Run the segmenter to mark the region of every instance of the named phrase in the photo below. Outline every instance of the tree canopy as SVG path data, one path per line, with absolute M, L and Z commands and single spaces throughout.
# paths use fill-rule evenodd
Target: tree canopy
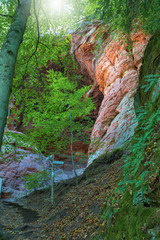
M 117 29 L 123 32 L 124 33 L 129 33 L 131 30 L 140 28 L 146 31 L 151 34 L 155 33 L 160 31 L 160 24 L 159 26 L 160 17 L 159 13 L 160 11 L 160 7 L 159 0 L 92 0 L 95 10 L 95 16 L 100 19 L 103 20 L 104 23 L 108 23 L 110 27 L 114 30 Z

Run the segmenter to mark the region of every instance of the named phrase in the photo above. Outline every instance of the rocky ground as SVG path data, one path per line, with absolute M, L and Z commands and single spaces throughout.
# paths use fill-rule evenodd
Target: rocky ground
M 105 226 L 105 222 L 101 217 L 103 209 L 107 200 L 110 196 L 114 196 L 114 190 L 117 185 L 118 179 L 121 174 L 121 168 L 123 164 L 123 160 L 121 159 L 122 153 L 118 151 L 112 154 L 99 158 L 98 162 L 96 162 L 88 167 L 82 175 L 78 177 L 78 184 L 76 184 L 75 178 L 69 179 L 56 184 L 55 195 L 55 201 L 54 205 L 51 205 L 50 196 L 50 189 L 40 190 L 33 193 L 13 203 L 2 201 L 0 203 L 0 219 L 1 239 L 10 239 L 17 240 L 21 239 L 25 240 L 40 239 L 47 240 L 51 239 L 55 240 L 66 239 L 72 240 L 90 239 L 95 236 L 99 229 L 103 232 Z

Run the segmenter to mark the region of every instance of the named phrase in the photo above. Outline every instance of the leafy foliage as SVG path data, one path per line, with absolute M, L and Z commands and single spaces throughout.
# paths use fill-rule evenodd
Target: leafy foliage
M 50 144 L 60 150 L 68 143 L 69 137 L 66 138 L 64 131 L 69 131 L 70 125 L 70 116 L 69 107 L 71 112 L 73 123 L 73 131 L 78 133 L 82 136 L 81 132 L 82 128 L 85 130 L 90 122 L 85 116 L 94 108 L 91 99 L 86 98 L 85 100 L 83 97 L 90 87 L 85 87 L 78 90 L 77 81 L 80 81 L 81 76 L 75 75 L 76 66 L 71 55 L 68 54 L 70 47 L 70 36 L 56 36 L 44 34 L 42 38 L 44 39 L 43 42 L 47 41 L 46 45 L 41 43 L 37 49 L 36 56 L 33 56 L 30 60 L 27 69 L 27 75 L 24 79 L 26 68 L 24 68 L 26 60 L 30 58 L 29 47 L 30 42 L 27 35 L 24 36 L 23 44 L 21 45 L 20 52 L 17 62 L 16 72 L 13 84 L 13 89 L 11 98 L 15 98 L 17 108 L 12 112 L 17 117 L 21 114 L 23 117 L 23 125 L 32 124 L 33 127 L 30 133 L 36 142 L 37 145 L 44 151 L 46 147 L 50 145 Z M 73 121 L 77 118 L 81 118 L 81 120 Z M 83 127 L 80 122 L 84 122 Z
M 159 155 L 159 147 L 158 143 L 159 135 L 160 108 L 157 102 L 151 102 L 151 100 L 143 106 L 139 108 L 139 110 L 137 113 L 137 119 L 139 123 L 134 136 L 131 142 L 129 150 L 129 154 L 123 156 L 124 160 L 123 173 L 121 178 L 116 189 L 114 197 L 112 196 L 108 199 L 102 213 L 102 217 L 106 222 L 107 224 L 111 225 L 114 221 L 117 212 L 123 212 L 124 210 L 122 205 L 124 204 L 126 196 L 129 196 L 128 200 L 133 206 L 144 205 L 150 205 L 152 200 L 151 197 L 151 193 L 154 191 L 152 186 L 152 182 L 155 182 L 160 172 L 160 168 L 158 160 L 159 158 L 154 156 Z M 149 75 L 145 77 L 145 84 L 140 88 L 145 89 L 145 93 L 146 93 L 155 87 L 159 79 L 159 75 Z M 110 236 L 108 232 L 106 236 Z M 116 223 L 115 228 L 118 226 Z M 119 226 L 121 224 L 118 221 Z
M 146 84 L 145 84 L 140 88 L 144 89 L 144 92 L 148 92 L 152 87 L 152 86 L 156 86 L 154 85 L 159 81 L 160 77 L 160 75 L 147 75 L 145 78 Z
M 36 99 L 31 102 L 35 102 L 30 109 L 30 111 L 26 113 L 28 121 L 32 120 L 34 128 L 32 130 L 32 135 L 37 142 L 39 136 L 41 140 L 39 147 L 44 150 L 47 145 L 51 142 L 53 149 L 55 145 L 57 150 L 63 149 L 67 142 L 67 138 L 65 132 L 67 128 L 70 133 L 70 112 L 72 117 L 72 129 L 81 135 L 82 128 L 84 130 L 88 128 L 89 119 L 85 116 L 90 112 L 93 107 L 92 100 L 88 98 L 84 99 L 82 98 L 89 87 L 85 87 L 77 90 L 77 86 L 76 82 L 70 82 L 68 78 L 63 76 L 61 72 L 55 72 L 52 70 L 48 70 L 48 81 L 40 96 Z M 82 122 L 84 121 L 87 123 L 84 125 L 79 122 L 81 121 L 76 121 L 76 118 L 79 118 L 80 117 Z
M 11 23 L 12 17 L 16 8 L 16 4 L 14 0 L 9 0 L 11 1 L 4 0 L 4 1 L 2 0 L 0 4 L 0 33 L 1 31 L 0 38 L 0 47 L 1 47 L 4 40 L 9 29 Z
M 159 175 L 160 169 L 158 161 L 158 158 L 154 158 L 154 154 L 159 154 L 159 147 L 158 143 L 159 133 L 160 109 L 159 105 L 155 108 L 156 104 L 150 101 L 140 108 L 137 114 L 137 119 L 139 123 L 134 136 L 131 142 L 129 150 L 129 154 L 123 156 L 124 160 L 123 173 L 121 177 L 115 192 L 115 196 L 108 199 L 108 203 L 103 211 L 102 218 L 110 224 L 113 219 L 119 210 L 121 211 L 121 204 L 123 203 L 125 195 L 129 195 L 129 200 L 132 204 L 134 206 L 141 204 L 142 205 L 150 205 L 151 199 L 149 195 L 153 191 L 151 185 L 152 181 L 154 182 Z M 160 76 L 154 75 L 150 75 L 145 77 L 147 84 L 141 87 L 147 92 L 150 91 L 151 87 L 155 86 Z
M 128 33 L 134 28 L 134 29 L 141 28 L 145 30 L 150 33 L 154 33 L 159 31 L 160 29 L 159 22 L 160 18 L 159 14 L 160 8 L 159 1 L 157 0 L 149 1 L 151 0 L 144 0 L 146 1 L 139 0 L 133 1 L 135 0 L 97 0 L 99 1 L 95 0 L 91 2 L 94 2 L 95 10 L 97 18 L 102 19 L 103 19 L 103 21 L 108 23 L 112 28 L 113 29 L 118 29 L 123 32 Z
M 17 152 L 18 154 L 17 148 L 21 147 L 22 148 L 27 149 L 31 149 L 33 153 L 34 152 L 37 152 L 37 148 L 35 147 L 34 146 L 32 141 L 31 141 L 30 137 L 25 134 L 8 130 L 7 130 L 4 135 L 3 140 L 2 150 L 0 153 L 0 157 L 6 162 L 12 161 L 12 158 L 8 157 L 6 159 L 6 154 L 9 155 L 13 155 L 15 161 L 21 161 L 19 160 L 23 159 L 23 155 L 21 155 L 17 157 Z
M 138 204 L 139 202 L 148 201 L 145 196 L 149 191 L 149 184 L 155 173 L 159 173 L 155 162 L 150 160 L 150 149 L 149 145 L 152 140 L 154 131 L 160 119 L 160 108 L 158 108 L 156 112 L 152 113 L 152 108 L 150 104 L 147 104 L 145 107 L 141 108 L 139 114 L 138 119 L 140 124 L 137 132 L 133 139 L 133 144 L 130 151 L 130 155 L 126 157 L 124 161 L 125 163 L 123 171 L 123 180 L 119 184 L 118 190 L 120 194 L 125 190 L 129 189 L 133 197 L 133 204 Z M 156 148 L 156 143 L 153 147 Z M 151 150 L 154 151 L 154 149 Z
M 34 189 L 34 191 L 38 189 L 43 188 L 47 185 L 50 178 L 49 176 L 49 172 L 48 172 L 44 170 L 44 171 L 39 172 L 30 174 L 23 177 L 21 178 L 24 180 L 24 184 L 27 192 L 33 191 Z

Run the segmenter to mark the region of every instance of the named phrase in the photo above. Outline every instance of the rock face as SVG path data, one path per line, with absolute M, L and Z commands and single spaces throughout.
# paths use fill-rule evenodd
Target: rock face
M 2 153 L 0 156 L 0 176 L 3 180 L 2 189 L 2 198 L 13 198 L 23 196 L 25 193 L 25 189 L 24 182 L 22 178 L 23 177 L 29 174 L 34 173 L 41 171 L 42 171 L 43 166 L 46 170 L 46 168 L 50 169 L 50 163 L 46 161 L 45 161 L 44 157 L 42 157 L 38 154 L 36 153 L 36 149 L 23 141 L 24 134 L 11 130 L 6 130 L 5 133 L 2 148 Z
M 104 97 L 99 110 L 98 117 L 94 125 L 91 136 L 91 143 L 89 149 L 89 156 L 88 165 L 92 163 L 93 160 L 107 151 L 111 151 L 114 149 L 123 147 L 126 142 L 133 136 L 137 124 L 134 106 L 134 95 L 137 91 L 140 67 L 142 63 L 142 58 L 150 37 L 139 31 L 132 33 L 129 38 L 129 41 L 132 48 L 129 47 L 116 32 L 109 34 L 107 27 L 102 27 L 100 23 L 98 22 L 93 25 L 88 26 L 81 32 L 75 32 L 72 36 L 72 46 L 71 51 L 74 52 L 76 58 L 80 65 L 82 74 L 89 75 L 93 82 L 93 86 L 88 95 L 96 91 L 97 85 Z
M 42 154 L 38 154 L 36 149 L 23 140 L 24 134 L 11 130 L 6 130 L 4 137 L 4 143 L 2 146 L 2 153 L 0 156 L 0 178 L 3 179 L 2 190 L 1 198 L 18 198 L 26 195 L 26 191 L 23 178 L 24 177 L 30 174 L 42 172 L 43 171 L 48 172 L 48 176 L 50 177 L 51 171 L 51 164 L 50 160 L 45 158 Z M 72 166 L 65 163 L 61 168 L 55 165 L 55 182 L 59 182 L 59 181 L 74 177 L 74 174 Z M 76 171 L 78 175 L 82 174 L 84 170 L 82 167 L 76 164 L 76 168 L 80 167 Z M 51 184 L 50 178 L 48 180 L 49 181 L 43 182 L 43 187 L 49 186 L 50 182 Z M 63 160 L 66 161 L 66 156 Z

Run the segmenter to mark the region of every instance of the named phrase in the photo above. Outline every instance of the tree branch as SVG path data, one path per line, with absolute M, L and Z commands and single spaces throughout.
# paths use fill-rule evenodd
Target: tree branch
M 0 16 L 5 17 L 13 18 L 14 17 L 10 15 L 0 14 Z
M 24 79 L 26 75 L 29 62 L 32 57 L 36 54 L 38 47 L 40 37 L 39 24 L 38 16 L 36 12 L 35 1 L 35 0 L 33 2 L 34 13 L 36 18 L 37 28 L 38 34 L 35 50 L 34 51 L 29 58 L 27 62 L 25 72 L 23 76 L 23 80 Z
M 43 45 L 50 50 L 50 49 L 47 45 L 42 42 L 40 42 L 38 43 Z

